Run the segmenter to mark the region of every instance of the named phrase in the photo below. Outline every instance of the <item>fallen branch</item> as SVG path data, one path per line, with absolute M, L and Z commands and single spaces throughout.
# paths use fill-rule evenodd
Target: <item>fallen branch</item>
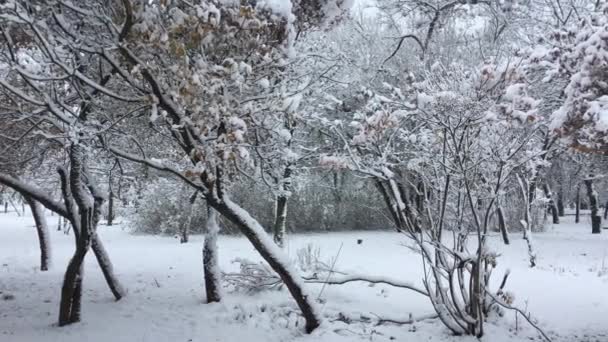
M 384 277 L 363 275 L 344 275 L 346 276 L 334 277 L 329 277 L 325 280 L 321 280 L 315 277 L 304 277 L 305 282 L 310 283 L 316 283 L 332 285 L 340 285 L 345 284 L 351 282 L 356 282 L 360 281 L 375 284 L 385 284 L 396 287 L 408 289 L 419 293 L 425 296 L 428 296 L 428 292 L 410 283 Z
M 392 318 L 385 318 L 378 316 L 377 315 L 378 319 L 377 325 L 383 325 L 381 324 L 389 323 L 401 325 L 407 325 L 412 324 L 426 320 L 429 320 L 438 318 L 440 316 L 437 314 L 429 314 L 421 316 L 415 317 L 414 317 L 410 314 L 409 318 L 405 320 L 403 320 Z
M 355 322 L 366 323 L 371 323 L 375 321 L 375 325 L 391 324 L 404 325 L 408 325 L 427 320 L 439 318 L 437 314 L 430 314 L 417 317 L 413 317 L 411 313 L 407 319 L 392 318 L 382 317 L 371 312 L 369 313 L 377 318 L 375 320 L 368 316 L 359 313 L 359 317 L 354 317 L 346 314 L 342 312 L 339 312 L 337 318 L 329 320 L 333 322 L 339 321 L 348 324 Z

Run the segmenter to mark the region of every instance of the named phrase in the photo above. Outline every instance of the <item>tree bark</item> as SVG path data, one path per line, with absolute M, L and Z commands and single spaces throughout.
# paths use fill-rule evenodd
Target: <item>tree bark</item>
M 220 227 L 217 221 L 217 216 L 216 211 L 212 208 L 208 206 L 207 217 L 207 230 L 204 242 L 203 254 L 204 277 L 207 303 L 218 302 L 221 300 L 221 275 L 218 262 L 218 252 L 217 239 Z
M 598 195 L 594 188 L 592 176 L 586 179 L 584 181 L 586 187 L 587 193 L 589 200 L 589 206 L 591 210 L 592 232 L 593 234 L 597 234 L 601 233 L 601 216 L 599 215 L 598 200 Z
M 498 206 L 497 209 L 497 214 L 499 223 L 499 227 L 503 240 L 506 245 L 510 244 L 508 233 L 505 221 L 504 213 L 502 207 Z
M 305 328 L 306 332 L 310 333 L 320 325 L 320 318 L 314 308 L 313 299 L 305 291 L 296 272 L 290 269 L 290 267 L 280 248 L 277 247 L 265 232 L 259 223 L 244 210 L 234 203 L 226 199 L 220 199 L 209 196 L 208 199 L 209 204 L 220 213 L 240 228 L 241 232 L 246 236 L 258 252 L 270 266 L 279 276 L 298 305 L 306 321 Z
M 50 263 L 50 235 L 48 227 L 47 222 L 44 216 L 44 212 L 43 208 L 41 204 L 30 197 L 24 197 L 31 209 L 32 214 L 34 219 L 39 242 L 40 250 L 40 267 L 41 271 L 47 271 L 49 267 Z

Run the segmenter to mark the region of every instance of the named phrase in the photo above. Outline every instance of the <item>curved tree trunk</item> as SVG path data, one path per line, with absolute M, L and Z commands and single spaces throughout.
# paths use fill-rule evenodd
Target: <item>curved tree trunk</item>
M 34 219 L 39 242 L 40 250 L 40 267 L 41 271 L 47 271 L 49 267 L 50 263 L 50 235 L 48 227 L 47 222 L 44 216 L 44 212 L 43 208 L 41 204 L 30 197 L 25 197 L 24 197 L 31 209 L 32 214 Z
M 221 275 L 218 262 L 218 252 L 217 239 L 220 228 L 217 219 L 216 211 L 212 208 L 208 206 L 207 225 L 207 230 L 204 242 L 203 254 L 204 277 L 207 303 L 218 302 L 221 300 Z
M 47 196 L 44 192 L 5 174 L 0 173 L 0 183 L 5 185 L 34 199 L 39 202 L 50 210 L 55 211 L 62 218 L 64 229 L 75 223 L 78 225 L 78 222 L 72 222 L 72 220 L 77 220 L 78 215 L 73 207 L 73 200 L 69 188 L 70 188 L 65 170 L 61 169 L 59 172 L 62 185 L 62 189 L 65 205 L 57 202 Z M 110 261 L 109 257 L 96 233 L 93 233 L 91 240 L 91 245 L 107 283 L 117 300 L 121 299 L 125 294 L 125 292 L 114 274 L 112 265 Z M 76 241 L 78 241 L 78 229 L 74 229 Z M 61 225 L 59 225 L 58 229 L 61 229 Z
M 241 231 L 249 240 L 258 252 L 270 266 L 279 276 L 288 289 L 301 311 L 306 321 L 305 328 L 306 332 L 310 333 L 320 325 L 320 317 L 315 310 L 313 300 L 311 296 L 305 292 L 304 287 L 295 271 L 290 269 L 289 263 L 282 250 L 275 245 L 259 223 L 244 210 L 234 203 L 227 199 L 218 199 L 210 196 L 207 198 L 210 205 L 225 217 L 239 227 Z
M 63 326 L 80 321 L 81 313 L 81 306 L 83 269 L 82 267 L 84 259 L 91 243 L 92 210 L 88 209 L 80 212 L 81 219 L 80 224 L 80 231 L 78 234 L 75 253 L 70 261 L 66 270 L 62 287 L 60 303 L 59 319 L 58 326 Z

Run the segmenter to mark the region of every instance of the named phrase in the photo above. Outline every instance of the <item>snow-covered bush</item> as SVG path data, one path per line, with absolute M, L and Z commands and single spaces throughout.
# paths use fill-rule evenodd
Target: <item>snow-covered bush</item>
M 194 204 L 194 210 L 189 210 L 190 204 L 191 191 L 175 180 L 164 178 L 159 178 L 154 181 L 147 183 L 140 195 L 139 205 L 131 210 L 132 212 L 129 220 L 130 228 L 137 233 L 175 235 L 179 234 L 184 225 L 189 223 L 189 230 L 194 233 L 203 233 L 206 220 L 206 203 L 199 198 Z

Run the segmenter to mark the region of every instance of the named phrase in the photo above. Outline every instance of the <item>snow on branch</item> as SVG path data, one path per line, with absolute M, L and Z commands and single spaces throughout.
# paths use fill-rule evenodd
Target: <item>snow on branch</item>
M 404 282 L 396 279 L 392 279 L 388 277 L 352 274 L 354 275 L 333 276 L 325 280 L 323 280 L 313 277 L 305 279 L 307 283 L 322 283 L 330 285 L 340 285 L 345 284 L 351 282 L 366 282 L 374 284 L 384 284 L 396 287 L 408 289 L 416 292 L 423 295 L 428 296 L 428 292 L 408 282 Z
M 66 207 L 61 203 L 57 202 L 39 189 L 29 184 L 23 182 L 15 178 L 5 174 L 0 173 L 0 183 L 13 189 L 20 193 L 32 198 L 44 205 L 48 209 L 64 217 L 68 217 L 68 213 Z

